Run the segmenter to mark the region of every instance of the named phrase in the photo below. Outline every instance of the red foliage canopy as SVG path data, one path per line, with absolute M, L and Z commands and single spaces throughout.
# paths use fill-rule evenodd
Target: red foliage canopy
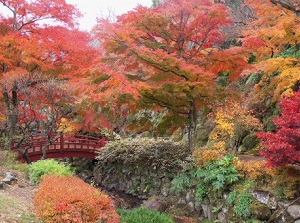
M 292 96 L 284 98 L 280 103 L 281 109 L 282 107 L 281 116 L 273 119 L 278 128 L 277 128 L 275 133 L 257 133 L 259 139 L 263 140 L 262 144 L 265 148 L 261 151 L 261 155 L 267 159 L 270 166 L 283 166 L 289 164 L 293 164 L 300 165 L 300 90 Z

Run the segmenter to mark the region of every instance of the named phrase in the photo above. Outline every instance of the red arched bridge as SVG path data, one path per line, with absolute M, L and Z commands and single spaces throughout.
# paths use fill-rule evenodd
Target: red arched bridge
M 56 140 L 49 145 L 46 150 L 46 158 L 69 158 L 73 157 L 86 158 L 90 158 L 94 159 L 97 155 L 96 153 L 100 148 L 104 147 L 106 143 L 106 137 L 99 138 L 88 136 L 81 135 L 67 136 L 61 135 L 56 137 L 55 136 Z M 40 160 L 43 154 L 42 150 L 48 142 L 47 139 L 47 135 L 34 135 L 30 137 L 29 142 L 19 145 L 19 149 L 23 151 L 27 150 L 27 155 L 30 161 L 35 161 Z M 21 160 L 25 160 L 21 154 L 14 143 L 12 145 L 12 150 L 18 153 Z

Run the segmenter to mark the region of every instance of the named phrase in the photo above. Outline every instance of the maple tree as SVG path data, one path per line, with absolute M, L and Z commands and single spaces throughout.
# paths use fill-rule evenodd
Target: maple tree
M 36 1 L 16 0 L 0 0 L 2 9 L 8 13 L 1 14 L 0 19 L 1 32 L 0 33 L 0 59 L 1 63 L 0 70 L 0 84 L 2 92 L 2 98 L 5 112 L 7 127 L 6 134 L 8 138 L 8 146 L 16 132 L 16 125 L 20 122 L 19 117 L 19 93 L 30 86 L 37 86 L 39 82 L 43 82 L 50 77 L 59 79 L 62 78 L 74 78 L 76 74 L 80 74 L 87 65 L 89 64 L 94 52 L 92 47 L 88 45 L 90 39 L 89 35 L 76 29 L 76 20 L 80 15 L 78 9 L 62 0 L 47 1 L 41 0 Z M 31 82 L 30 76 L 36 75 L 39 74 L 40 80 Z M 11 79 L 10 84 L 5 81 L 8 77 Z M 26 79 L 28 83 L 18 84 Z
M 257 134 L 260 140 L 264 140 L 262 144 L 264 148 L 261 152 L 262 156 L 266 158 L 270 166 L 283 166 L 289 164 L 293 164 L 300 165 L 300 91 L 297 91 L 293 96 L 283 98 L 280 103 L 281 111 L 281 116 L 273 119 L 273 120 L 277 127 L 274 133 L 270 132 L 260 133 Z
M 30 160 L 27 155 L 27 151 L 31 148 L 31 137 L 33 133 L 42 133 L 46 138 L 47 142 L 43 147 L 43 158 L 46 158 L 46 149 L 60 136 L 55 133 L 60 132 L 61 135 L 69 125 L 67 123 L 63 123 L 63 119 L 69 118 L 72 113 L 72 103 L 74 100 L 72 93 L 63 83 L 63 82 L 56 79 L 51 79 L 43 80 L 43 82 L 39 82 L 41 78 L 37 75 L 33 76 L 18 76 L 18 81 L 12 79 L 6 79 L 4 86 L 9 86 L 11 81 L 19 88 L 17 106 L 18 112 L 18 121 L 14 126 L 14 131 L 18 133 L 17 137 L 13 137 L 13 142 L 8 146 L 13 146 L 18 149 L 28 163 L 30 163 Z M 3 128 L 3 132 L 12 131 L 6 124 Z M 6 111 L 0 108 L 1 114 L 6 114 Z M 23 145 L 27 145 L 25 149 L 20 148 L 21 143 Z M 26 86 L 29 82 L 31 86 Z
M 229 70 L 229 79 L 235 79 L 239 74 L 242 66 L 246 66 L 246 57 L 237 46 L 232 50 L 220 50 L 220 46 L 224 41 L 220 28 L 230 23 L 225 4 L 214 4 L 210 1 L 200 0 L 190 0 L 184 1 L 172 0 L 159 3 L 156 8 L 149 8 L 138 6 L 135 10 L 118 17 L 117 21 L 113 23 L 105 19 L 100 20 L 94 31 L 101 41 L 103 54 L 100 60 L 112 69 L 117 69 L 116 77 L 121 80 L 126 79 L 127 83 L 122 81 L 122 87 L 129 86 L 134 89 L 134 97 L 142 97 L 146 105 L 152 104 L 156 109 L 162 107 L 188 118 L 189 147 L 193 150 L 195 145 L 195 132 L 199 110 L 207 106 L 219 97 L 216 91 L 215 79 L 219 73 Z

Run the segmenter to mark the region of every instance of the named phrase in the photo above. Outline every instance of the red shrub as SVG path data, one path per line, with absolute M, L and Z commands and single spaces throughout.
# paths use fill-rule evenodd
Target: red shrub
M 263 140 L 262 144 L 264 148 L 261 153 L 267 160 L 270 166 L 284 166 L 288 164 L 293 164 L 300 165 L 300 90 L 292 96 L 285 98 L 280 102 L 281 112 L 281 116 L 273 119 L 274 123 L 276 124 L 277 128 L 275 133 L 265 132 L 267 133 L 257 133 L 259 139 Z
M 58 176 L 46 176 L 42 181 L 40 187 L 36 193 L 34 199 L 34 205 L 38 216 L 46 223 L 54 223 L 58 222 L 71 223 L 93 223 L 98 220 L 104 223 L 118 223 L 120 220 L 113 207 L 113 202 L 109 197 L 98 190 L 87 184 L 78 178 L 74 177 Z

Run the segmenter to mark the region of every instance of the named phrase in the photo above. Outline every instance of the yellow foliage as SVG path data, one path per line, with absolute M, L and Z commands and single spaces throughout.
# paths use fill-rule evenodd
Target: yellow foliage
M 246 109 L 238 102 L 232 101 L 228 101 L 225 105 L 217 110 L 214 121 L 216 125 L 215 130 L 210 134 L 209 139 L 216 142 L 210 147 L 217 149 L 226 149 L 226 143 L 238 138 L 240 133 L 241 128 L 248 129 L 246 130 L 252 131 L 253 129 L 260 130 L 262 126 L 259 120 L 251 115 L 251 112 Z
M 212 162 L 221 159 L 226 155 L 226 151 L 223 149 L 198 149 L 193 152 L 193 156 L 195 159 L 197 165 L 201 167 L 205 165 L 205 163 L 210 162 Z
M 61 118 L 61 121 L 59 127 L 58 132 L 70 133 L 75 131 L 79 129 L 79 127 L 80 126 L 76 125 L 76 123 L 69 122 L 69 120 L 65 118 Z
M 293 88 L 300 80 L 300 60 L 295 58 L 285 58 L 279 57 L 277 58 L 271 58 L 267 60 L 261 62 L 255 65 L 257 72 L 263 72 L 263 75 L 259 83 L 254 86 L 253 99 L 259 101 L 264 100 L 267 98 L 272 98 L 275 103 L 284 96 L 289 95 L 293 92 Z
M 297 193 L 299 193 L 300 177 L 300 169 L 296 167 L 292 166 L 285 166 L 287 167 L 275 168 L 267 168 L 268 174 L 270 174 L 272 178 L 273 179 L 269 182 L 274 186 L 282 188 L 282 192 L 284 196 L 290 199 L 294 199 Z
M 239 161 L 239 162 L 236 166 L 236 167 L 239 171 L 243 173 L 246 179 L 250 179 L 256 181 L 261 180 L 267 177 L 270 178 L 270 176 L 267 169 L 268 169 L 266 166 L 266 162 L 264 161 L 260 161 L 253 160 L 249 161 Z

